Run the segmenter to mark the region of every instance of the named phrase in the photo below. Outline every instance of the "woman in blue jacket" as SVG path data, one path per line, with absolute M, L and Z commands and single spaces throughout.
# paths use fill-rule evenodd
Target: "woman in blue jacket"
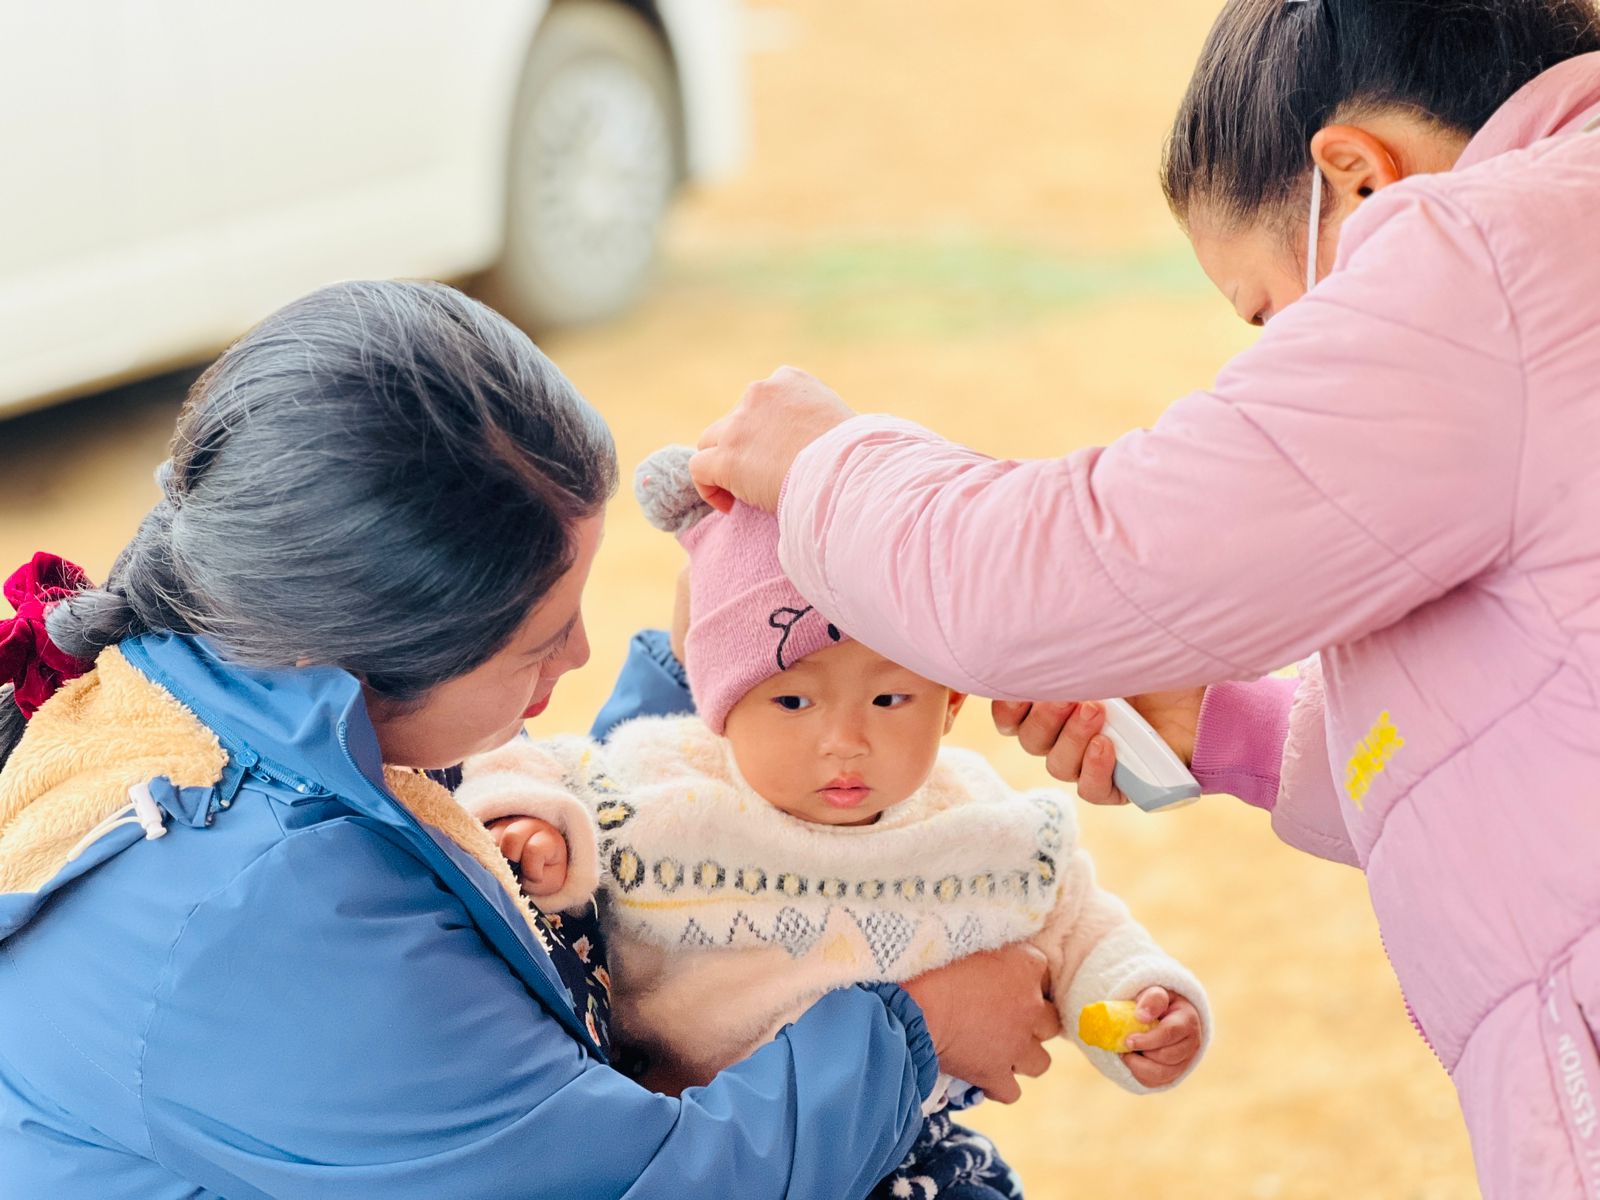
M 524 336 L 480 305 L 436 284 L 340 284 L 285 308 L 236 344 L 197 383 L 179 424 L 164 494 L 100 591 L 44 555 L 6 587 L 19 615 L 0 629 L 0 825 L 0 1199 L 201 1197 L 805 1197 L 860 1197 L 907 1152 L 938 1067 L 1010 1094 L 1013 1064 L 1048 1021 L 1037 962 L 1024 955 L 959 965 L 911 984 L 836 991 L 748 1060 L 680 1098 L 656 1095 L 610 1067 L 591 1011 L 580 1014 L 552 959 L 561 932 L 528 910 L 485 834 L 423 773 L 503 741 L 543 708 L 558 677 L 588 657 L 579 604 L 617 470 L 606 426 Z M 961 1023 L 962 1002 L 982 990 L 983 1022 Z

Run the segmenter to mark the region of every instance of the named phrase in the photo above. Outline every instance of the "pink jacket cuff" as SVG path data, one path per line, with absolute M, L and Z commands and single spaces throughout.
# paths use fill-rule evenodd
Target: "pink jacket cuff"
M 1280 786 L 1284 748 L 1288 733 L 1290 711 L 1299 680 L 1292 678 L 1267 677 L 1251 682 L 1224 682 L 1207 688 L 1201 709 L 1191 770 L 1206 793 L 1228 793 L 1254 806 L 1270 811 L 1275 807 Z

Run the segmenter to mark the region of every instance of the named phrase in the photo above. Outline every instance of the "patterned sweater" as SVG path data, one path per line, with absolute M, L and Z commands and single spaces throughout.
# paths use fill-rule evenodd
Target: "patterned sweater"
M 836 827 L 806 823 L 771 806 L 741 779 L 725 740 L 694 717 L 638 719 L 619 727 L 604 745 L 576 736 L 533 742 L 523 739 L 469 761 L 456 799 L 485 822 L 511 815 L 538 816 L 563 830 L 571 862 L 563 891 L 540 902 L 552 912 L 584 904 L 599 891 L 611 956 L 615 1038 L 644 1052 L 675 1085 L 701 1084 L 766 1041 L 828 990 L 868 980 L 901 981 L 969 954 L 1028 939 L 1045 953 L 1066 1036 L 1074 1040 L 1081 1007 L 1102 999 L 1130 999 L 1155 984 L 1180 993 L 1197 1005 L 1208 1040 L 1211 1024 L 1204 991 L 1189 972 L 1160 949 L 1119 900 L 1096 886 L 1091 861 L 1079 847 L 1072 800 L 1055 790 L 1014 791 L 975 753 L 945 748 L 926 786 L 866 827 Z M 1144 1092 L 1118 1055 L 1077 1044 L 1100 1071 L 1130 1091 Z

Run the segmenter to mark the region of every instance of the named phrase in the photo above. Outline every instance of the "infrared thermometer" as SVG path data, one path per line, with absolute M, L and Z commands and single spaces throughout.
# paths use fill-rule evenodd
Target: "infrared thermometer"
M 1131 802 L 1145 812 L 1166 812 L 1191 804 L 1201 796 L 1201 787 L 1180 758 L 1130 704 L 1120 698 L 1104 701 L 1106 717 L 1102 732 L 1113 744 L 1117 760 L 1112 781 Z

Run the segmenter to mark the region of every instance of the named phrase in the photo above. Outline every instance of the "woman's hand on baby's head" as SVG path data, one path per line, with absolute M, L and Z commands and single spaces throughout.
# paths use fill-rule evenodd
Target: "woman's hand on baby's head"
M 560 830 L 548 822 L 532 817 L 508 817 L 491 822 L 488 827 L 495 839 L 501 853 L 518 873 L 523 890 L 530 898 L 556 894 L 565 884 L 568 871 L 568 847 Z
M 766 379 L 750 384 L 734 411 L 705 430 L 690 466 L 691 475 L 703 498 L 722 512 L 730 511 L 734 499 L 774 513 L 787 472 L 800 452 L 813 441 L 855 415 L 833 391 L 811 375 L 791 367 L 781 367 Z
M 1131 1035 L 1126 1042 L 1130 1052 L 1121 1056 L 1140 1085 L 1149 1088 L 1161 1087 L 1177 1081 L 1193 1063 L 1203 1046 L 1203 1030 L 1199 1013 L 1188 999 L 1159 987 L 1151 987 L 1142 992 L 1137 999 L 1139 1020 L 1157 1025 L 1145 1033 Z

